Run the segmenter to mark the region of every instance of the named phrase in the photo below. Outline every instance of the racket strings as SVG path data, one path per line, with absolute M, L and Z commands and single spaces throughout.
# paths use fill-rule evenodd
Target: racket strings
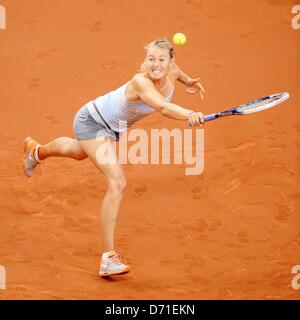
M 256 109 L 261 109 L 268 108 L 269 105 L 275 103 L 273 102 L 279 101 L 282 97 L 282 95 L 274 95 L 276 96 L 269 97 L 266 99 L 262 99 L 245 105 L 238 108 L 238 111 L 241 112 L 253 111 Z

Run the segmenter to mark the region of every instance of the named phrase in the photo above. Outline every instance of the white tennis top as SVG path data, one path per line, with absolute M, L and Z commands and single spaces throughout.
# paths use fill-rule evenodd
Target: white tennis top
M 156 111 L 154 108 L 148 105 L 143 102 L 129 102 L 126 97 L 125 90 L 129 82 L 128 82 L 117 89 L 97 98 L 93 101 L 92 101 L 105 121 L 110 127 L 113 130 L 119 132 L 124 132 L 130 127 L 137 121 L 150 114 Z M 169 102 L 171 102 L 174 92 L 174 85 L 169 95 L 166 99 Z

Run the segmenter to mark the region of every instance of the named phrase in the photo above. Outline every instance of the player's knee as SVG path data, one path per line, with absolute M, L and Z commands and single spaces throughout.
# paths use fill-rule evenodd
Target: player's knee
M 71 155 L 75 160 L 83 160 L 87 158 L 87 156 L 85 152 L 80 148 L 74 147 L 66 147 L 66 153 Z
M 124 191 L 126 187 L 126 180 L 124 176 L 121 175 L 113 179 L 110 179 L 109 182 L 109 190 L 115 193 L 122 194 Z
M 87 155 L 84 153 L 75 153 L 74 156 L 75 159 L 81 161 L 79 160 L 83 160 L 87 158 Z

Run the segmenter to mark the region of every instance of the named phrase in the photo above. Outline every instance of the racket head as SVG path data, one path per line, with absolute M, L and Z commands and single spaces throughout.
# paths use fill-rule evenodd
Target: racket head
M 275 106 L 281 103 L 289 98 L 289 93 L 285 92 L 281 92 L 283 93 L 279 93 L 264 97 L 250 102 L 245 104 L 241 105 L 235 109 L 234 113 L 237 114 L 243 115 L 258 112 Z

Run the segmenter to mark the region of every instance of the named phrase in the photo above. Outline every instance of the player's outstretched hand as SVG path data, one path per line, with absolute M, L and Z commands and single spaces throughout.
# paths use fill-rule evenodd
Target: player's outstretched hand
M 187 82 L 186 83 L 187 89 L 186 87 L 186 92 L 190 93 L 191 94 L 195 94 L 193 93 L 199 92 L 201 99 L 204 100 L 204 96 L 205 92 L 203 85 L 200 82 L 200 78 L 194 78 L 196 79 L 189 78 Z

